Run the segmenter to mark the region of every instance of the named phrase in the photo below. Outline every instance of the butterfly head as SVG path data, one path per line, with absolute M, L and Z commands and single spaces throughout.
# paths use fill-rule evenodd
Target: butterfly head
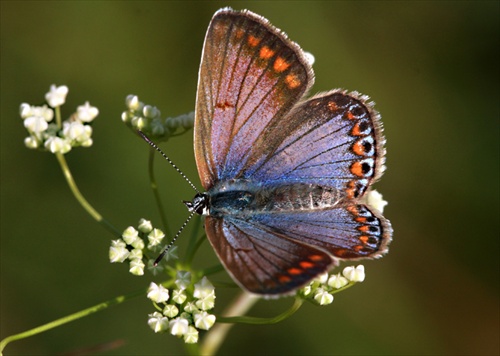
M 200 193 L 196 194 L 192 201 L 183 201 L 183 202 L 188 209 L 189 212 L 194 212 L 200 215 L 205 215 L 203 216 L 209 215 L 209 195 L 205 193 Z

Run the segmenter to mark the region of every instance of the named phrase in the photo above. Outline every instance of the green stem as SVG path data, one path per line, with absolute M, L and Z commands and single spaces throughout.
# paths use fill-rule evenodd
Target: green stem
M 119 296 L 105 302 L 100 303 L 91 307 L 48 323 L 24 332 L 6 337 L 0 343 L 0 353 L 3 353 L 4 349 L 10 342 L 30 337 L 44 332 L 57 327 L 74 321 L 115 305 L 120 304 L 128 300 L 144 294 L 145 290 L 140 290 L 127 295 Z
M 97 212 L 83 196 L 79 190 L 73 177 L 63 154 L 59 153 L 56 153 L 56 157 L 60 165 L 63 172 L 65 178 L 73 194 L 77 200 L 88 213 L 98 222 L 102 225 L 109 231 L 116 236 L 121 236 L 121 233 Z
M 294 304 L 286 311 L 274 317 L 269 318 L 251 317 L 242 316 L 230 317 L 218 317 L 217 321 L 221 323 L 239 323 L 252 324 L 263 325 L 274 324 L 283 321 L 291 316 L 300 308 L 303 303 L 303 299 L 296 297 L 294 300 Z
M 166 216 L 165 212 L 160 196 L 154 172 L 154 158 L 156 155 L 155 149 L 151 147 L 150 150 L 148 164 L 148 170 L 150 181 L 150 183 L 154 196 L 160 215 L 160 219 L 161 219 L 165 235 L 170 242 L 172 236 Z
M 60 110 L 60 108 L 59 106 L 55 108 L 56 123 L 59 130 L 63 129 L 62 128 L 62 122 Z
M 201 245 L 205 240 L 206 239 L 204 236 L 198 239 L 197 238 L 199 231 L 201 223 L 201 218 L 200 216 L 196 216 L 194 220 L 194 224 L 190 238 L 185 257 L 186 264 L 191 267 L 192 261 L 196 252 Z

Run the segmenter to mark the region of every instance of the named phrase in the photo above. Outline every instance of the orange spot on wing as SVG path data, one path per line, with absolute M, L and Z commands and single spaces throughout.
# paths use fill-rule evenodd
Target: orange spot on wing
M 369 237 L 365 235 L 363 235 L 359 237 L 359 239 L 363 244 L 367 244 L 369 239 Z M 366 227 L 365 231 L 369 228 L 365 226 L 363 227 Z
M 275 53 L 276 52 L 272 50 L 267 46 L 263 46 L 260 51 L 259 55 L 261 59 L 268 59 L 272 57 Z
M 289 89 L 294 89 L 300 86 L 301 85 L 301 81 L 300 80 L 297 76 L 293 74 L 290 74 L 285 77 L 285 82 Z
M 284 71 L 290 67 L 290 63 L 288 63 L 285 59 L 281 57 L 277 57 L 274 63 L 273 67 L 276 72 L 280 73 Z
M 323 256 L 321 255 L 311 255 L 310 254 L 309 259 L 316 262 L 319 261 L 323 260 Z
M 351 165 L 350 169 L 351 173 L 355 175 L 355 176 L 362 177 L 364 176 L 362 165 L 362 163 L 360 162 L 355 162 Z
M 356 217 L 355 220 L 356 221 L 361 223 L 365 223 L 366 222 L 366 218 L 364 217 Z
M 248 43 L 251 47 L 255 47 L 260 43 L 261 39 L 256 37 L 252 35 L 249 35 L 248 39 Z
M 351 131 L 351 134 L 354 136 L 362 136 L 363 134 L 360 129 L 359 124 L 360 123 L 358 123 L 354 125 Z
M 361 245 L 357 245 L 352 248 L 357 252 L 361 251 L 363 248 L 363 246 Z
M 299 275 L 304 271 L 298 268 L 291 268 L 287 270 L 290 275 Z
M 307 269 L 314 267 L 314 264 L 310 262 L 306 261 L 303 261 L 299 263 L 302 268 Z
M 365 151 L 364 147 L 361 140 L 358 140 L 352 147 L 352 151 L 356 154 L 360 156 L 364 156 L 366 152 Z
M 346 115 L 349 120 L 353 120 L 356 119 L 356 118 L 352 112 L 350 111 L 349 110 L 346 114 Z
M 362 232 L 367 232 L 369 229 L 369 227 L 365 225 L 358 227 L 358 230 Z M 364 238 L 367 239 L 369 238 L 366 236 L 362 236 L 358 238 L 361 240 Z

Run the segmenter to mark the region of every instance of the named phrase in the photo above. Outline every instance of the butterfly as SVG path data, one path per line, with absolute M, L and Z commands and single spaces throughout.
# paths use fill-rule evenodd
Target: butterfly
M 247 10 L 240 11 L 224 8 L 214 14 L 206 34 L 199 73 L 194 128 L 194 146 L 196 163 L 201 181 L 206 192 L 197 194 L 192 201 L 185 203 L 190 211 L 203 215 L 206 235 L 222 264 L 237 284 L 250 293 L 267 296 L 289 295 L 332 267 L 339 261 L 378 257 L 386 252 L 392 233 L 390 222 L 377 211 L 364 203 L 364 199 L 371 186 L 383 174 L 385 149 L 380 117 L 366 96 L 339 90 L 318 94 L 308 99 L 303 98 L 314 82 L 313 70 L 301 48 L 264 18 Z

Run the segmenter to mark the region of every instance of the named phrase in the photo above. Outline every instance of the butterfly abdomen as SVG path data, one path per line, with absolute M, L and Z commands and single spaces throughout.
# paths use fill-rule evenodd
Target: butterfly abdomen
M 295 183 L 265 186 L 254 184 L 250 181 L 246 180 L 236 180 L 226 183 L 209 191 L 210 201 L 210 216 L 219 217 L 230 215 L 237 216 L 252 215 L 256 213 L 283 213 L 287 212 L 320 210 L 330 208 L 338 204 L 342 197 L 339 191 L 333 188 L 314 184 Z

